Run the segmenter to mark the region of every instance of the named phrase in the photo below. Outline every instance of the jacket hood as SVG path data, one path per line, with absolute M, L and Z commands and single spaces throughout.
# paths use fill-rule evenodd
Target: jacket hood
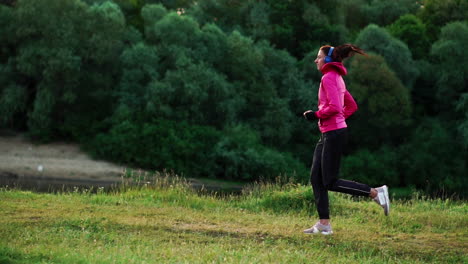
M 347 74 L 347 70 L 341 62 L 329 62 L 331 63 L 326 63 L 321 69 L 322 74 L 325 74 L 331 71 L 334 71 L 343 76 Z

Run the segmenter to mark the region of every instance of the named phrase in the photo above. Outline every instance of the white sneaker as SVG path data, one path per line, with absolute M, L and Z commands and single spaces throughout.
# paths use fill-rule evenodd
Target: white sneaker
M 389 198 L 388 187 L 385 185 L 382 186 L 377 188 L 374 189 L 376 189 L 378 193 L 376 197 L 374 199 L 375 202 L 381 206 L 384 210 L 384 214 L 387 216 L 389 215 L 390 211 L 390 200 Z
M 324 235 L 328 235 L 333 234 L 333 232 L 331 228 L 331 225 L 324 225 L 319 222 L 317 222 L 314 226 L 310 228 L 303 231 L 306 234 L 316 234 L 320 233 Z

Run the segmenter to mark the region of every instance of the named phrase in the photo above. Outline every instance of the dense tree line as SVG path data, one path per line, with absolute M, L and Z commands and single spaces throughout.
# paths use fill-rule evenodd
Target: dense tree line
M 377 184 L 383 182 L 395 186 L 412 186 L 432 192 L 444 191 L 464 195 L 468 172 L 468 59 L 464 48 L 468 43 L 468 1 L 358 0 L 237 1 L 229 0 L 178 1 L 160 0 L 49 0 L 45 1 L 17 0 L 0 4 L 0 127 L 24 131 L 37 141 L 64 139 L 78 142 L 96 157 L 149 169 L 171 169 L 186 175 L 243 180 L 275 177 L 286 173 L 306 182 L 313 148 L 319 136 L 317 126 L 301 118 L 302 111 L 316 107 L 319 76 L 313 61 L 320 45 L 353 42 L 365 50 L 369 56 L 358 56 L 346 63 L 350 74 L 344 78 L 360 109 L 349 121 L 351 137 L 349 149 L 343 163 L 342 174 L 348 178 Z

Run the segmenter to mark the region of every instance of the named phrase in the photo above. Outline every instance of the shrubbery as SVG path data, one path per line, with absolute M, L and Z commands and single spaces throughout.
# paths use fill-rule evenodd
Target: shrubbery
M 186 122 L 176 122 L 168 120 L 156 119 L 149 123 L 142 123 L 127 121 L 115 125 L 109 132 L 97 135 L 89 146 L 96 158 L 103 158 L 144 168 L 161 170 L 168 169 L 184 175 L 192 175 L 240 180 L 272 179 L 281 174 L 299 177 L 307 174 L 305 168 L 302 163 L 293 158 L 290 154 L 277 151 L 263 146 L 257 133 L 246 127 L 239 126 L 220 131 L 208 126 L 190 125 Z

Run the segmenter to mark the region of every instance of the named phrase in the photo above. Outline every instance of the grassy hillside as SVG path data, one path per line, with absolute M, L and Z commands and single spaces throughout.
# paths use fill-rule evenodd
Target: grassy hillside
M 432 200 L 415 197 L 411 200 L 393 202 L 391 217 L 385 217 L 378 206 L 369 200 L 357 200 L 341 194 L 331 194 L 334 236 L 319 236 L 303 235 L 302 230 L 311 226 L 315 220 L 315 211 L 311 203 L 312 195 L 309 187 L 293 184 L 261 184 L 248 189 L 240 196 L 221 197 L 207 194 L 201 195 L 192 191 L 181 181 L 174 182 L 164 178 L 149 186 L 127 188 L 107 193 L 100 190 L 96 192 L 84 191 L 50 194 L 4 189 L 0 191 L 0 263 L 464 263 L 468 262 L 468 209 L 464 202 L 448 200 Z

